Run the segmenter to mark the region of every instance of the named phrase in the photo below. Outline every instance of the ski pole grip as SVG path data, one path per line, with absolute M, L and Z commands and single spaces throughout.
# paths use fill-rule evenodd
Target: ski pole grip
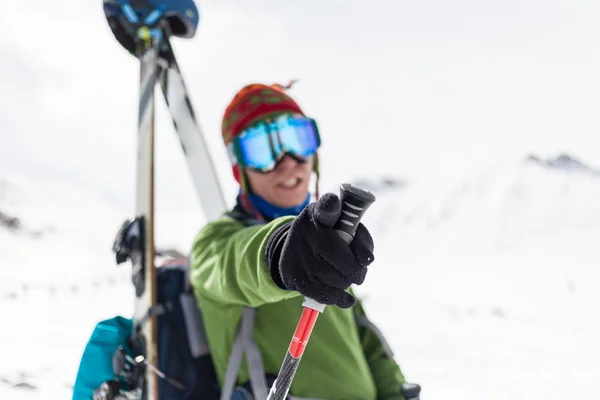
M 353 240 L 355 232 L 363 216 L 367 210 L 376 200 L 375 196 L 370 192 L 347 183 L 340 186 L 340 199 L 342 203 L 342 210 L 341 217 L 334 226 L 334 228 L 342 239 L 349 243 Z

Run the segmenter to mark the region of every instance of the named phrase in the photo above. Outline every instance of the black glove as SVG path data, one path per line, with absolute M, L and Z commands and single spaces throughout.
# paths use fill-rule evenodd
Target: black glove
M 334 193 L 327 193 L 317 201 L 308 205 L 292 222 L 282 226 L 270 236 L 266 250 L 267 260 L 273 281 L 282 289 L 298 291 L 303 295 L 324 304 L 348 308 L 354 305 L 356 301 L 354 297 L 345 291 L 353 284 L 362 284 L 367 272 L 367 268 L 374 260 L 373 252 L 374 246 L 371 235 L 363 224 L 359 224 L 353 240 L 349 246 L 332 228 L 340 217 L 342 206 L 340 199 Z
M 406 400 L 419 400 L 420 398 L 420 394 L 421 388 L 419 384 L 405 382 L 401 384 L 401 391 Z

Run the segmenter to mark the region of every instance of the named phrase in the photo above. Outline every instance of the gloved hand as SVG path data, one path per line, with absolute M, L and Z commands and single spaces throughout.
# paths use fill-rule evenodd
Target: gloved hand
M 401 392 L 405 399 L 408 400 L 420 400 L 420 394 L 421 388 L 419 384 L 413 383 L 405 382 L 401 384 Z
M 332 228 L 340 217 L 342 206 L 340 199 L 334 193 L 327 193 L 317 201 L 310 204 L 291 222 L 281 227 L 272 234 L 267 245 L 267 260 L 273 281 L 282 289 L 298 291 L 305 296 L 327 305 L 336 305 L 342 308 L 348 308 L 354 305 L 357 299 L 345 291 L 353 284 L 362 284 L 367 272 L 367 268 L 374 260 L 374 245 L 371 235 L 362 223 L 358 226 L 353 240 L 349 246 Z

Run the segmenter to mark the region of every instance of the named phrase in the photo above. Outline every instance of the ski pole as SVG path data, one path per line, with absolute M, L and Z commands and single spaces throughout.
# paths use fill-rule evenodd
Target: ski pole
M 303 303 L 303 310 L 278 375 L 272 386 L 266 400 L 284 400 L 288 393 L 296 371 L 319 314 L 324 311 L 325 305 L 306 297 Z M 342 203 L 342 215 L 333 228 L 343 240 L 350 244 L 354 237 L 355 232 L 361 219 L 368 208 L 375 200 L 375 196 L 368 191 L 355 187 L 350 184 L 342 184 L 340 188 L 340 199 Z

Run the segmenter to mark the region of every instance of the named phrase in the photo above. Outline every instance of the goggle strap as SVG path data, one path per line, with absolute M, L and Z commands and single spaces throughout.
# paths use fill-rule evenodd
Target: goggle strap
M 239 165 L 240 172 L 239 170 L 240 176 L 240 180 L 241 186 L 243 193 L 249 193 L 250 191 L 249 185 L 247 181 L 247 177 L 245 172 L 243 168 L 240 166 Z

